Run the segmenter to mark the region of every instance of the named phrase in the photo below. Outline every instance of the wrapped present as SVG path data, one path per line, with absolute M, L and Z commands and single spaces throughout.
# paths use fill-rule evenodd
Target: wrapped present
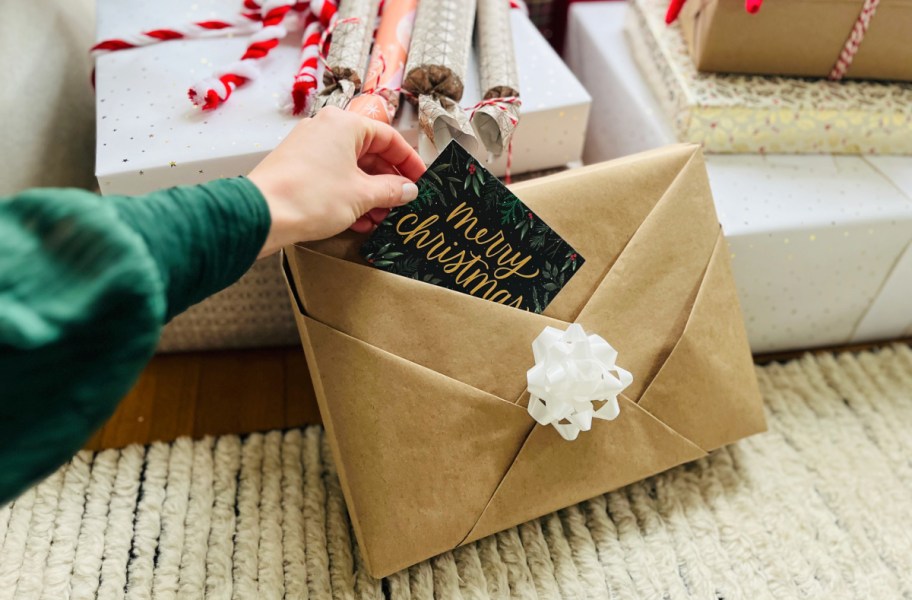
M 577 162 L 581 158 L 591 97 L 523 12 L 513 9 L 509 14 L 520 88 L 522 92 L 521 120 L 512 137 L 512 173 L 517 174 L 548 169 L 553 165 L 564 165 Z M 481 89 L 477 56 L 474 48 L 469 49 L 469 64 L 462 104 L 466 109 L 480 105 L 486 90 Z M 411 104 L 403 103 L 396 127 L 412 145 L 417 147 L 419 128 L 417 112 Z M 491 161 L 486 148 L 479 145 L 475 154 L 491 172 L 499 176 L 506 174 L 508 158 L 507 151 Z M 540 140 L 549 140 L 546 145 Z
M 418 108 L 419 135 L 418 150 L 428 163 L 452 140 L 456 140 L 465 148 L 474 151 L 477 144 L 469 119 L 460 103 L 464 94 L 477 0 L 426 0 L 419 4 L 409 52 L 403 88 Z
M 658 97 L 663 111 L 671 120 L 679 140 L 700 143 L 707 152 L 732 153 L 753 153 L 912 154 L 912 84 L 851 81 L 835 82 L 793 78 L 698 73 L 691 59 L 679 25 L 667 26 L 664 20 L 666 5 L 665 0 L 633 0 L 628 15 L 628 36 L 635 59 Z
M 367 78 L 362 93 L 349 104 L 347 109 L 386 123 L 392 123 L 399 108 L 400 91 L 414 22 L 417 0 L 386 0 L 383 6 L 383 10 L 368 68 Z
M 912 321 L 907 300 L 912 293 L 912 156 L 742 155 L 707 155 L 707 167 L 719 216 L 732 254 L 732 266 L 752 350 L 760 353 L 890 339 L 912 335 Z M 574 6 L 570 16 L 567 62 L 595 97 L 584 155 L 585 162 L 598 162 L 670 143 L 675 139 L 673 128 L 637 67 L 624 38 L 622 25 L 627 7 L 622 4 Z
M 96 170 L 98 184 L 103 194 L 140 194 L 170 186 L 191 184 L 247 173 L 286 136 L 298 120 L 288 109 L 291 83 L 302 83 L 300 107 L 306 107 L 313 78 L 293 77 L 302 66 L 300 31 L 297 36 L 288 34 L 259 63 L 259 76 L 234 92 L 229 101 L 212 110 L 195 109 L 187 99 L 187 86 L 243 55 L 250 41 L 243 35 L 176 40 L 99 56 L 96 65 L 96 108 L 98 119 Z M 515 47 L 525 49 L 516 55 L 524 97 L 523 120 L 514 137 L 512 172 L 519 174 L 567 165 L 581 158 L 590 97 L 521 11 L 510 11 Z M 239 282 L 182 314 L 165 328 L 160 348 L 166 351 L 293 344 L 298 338 L 278 263 L 269 259 L 257 263 Z M 98 7 L 98 38 L 112 38 L 149 27 L 199 22 L 238 12 L 238 0 L 216 0 L 204 5 L 171 0 L 151 3 L 134 0 L 100 0 Z M 404 101 L 393 124 L 417 147 L 417 118 L 413 107 Z M 469 108 L 481 100 L 477 63 L 471 48 L 463 105 Z M 485 166 L 498 175 L 505 173 L 506 155 Z M 309 53 L 304 70 L 311 74 L 314 63 Z M 323 16 L 334 4 L 323 2 Z
M 715 214 L 699 147 L 679 145 L 603 164 L 581 168 L 514 186 L 515 194 L 586 260 L 540 315 L 374 268 L 358 256 L 364 237 L 350 232 L 329 240 L 287 248 L 285 254 L 298 325 L 353 527 L 368 571 L 378 578 L 474 540 L 705 455 L 709 451 L 764 429 L 763 410 L 729 265 L 729 255 Z M 604 419 L 594 418 L 572 442 L 554 426 L 541 424 L 539 368 L 545 371 L 552 390 L 593 388 L 586 374 L 594 367 L 589 356 L 625 387 Z
M 361 89 L 365 78 L 368 56 L 371 47 L 376 17 L 380 0 L 347 0 L 341 4 L 332 27 L 332 37 L 326 61 L 323 79 L 325 87 L 317 94 L 311 111 L 315 113 L 325 106 L 334 106 L 344 109 Z
M 499 156 L 507 151 L 519 119 L 521 104 L 511 24 L 508 4 L 499 0 L 478 0 L 477 29 L 477 39 L 480 82 L 483 99 L 471 113 L 470 119 L 479 140 L 491 156 Z
M 690 0 L 683 5 L 679 20 L 694 63 L 700 71 L 759 74 L 826 77 L 832 80 L 850 79 L 871 79 L 912 81 L 912 44 L 909 37 L 912 30 L 912 3 L 908 0 L 767 0 L 761 4 L 756 0 L 757 9 L 752 14 L 745 10 L 743 0 Z

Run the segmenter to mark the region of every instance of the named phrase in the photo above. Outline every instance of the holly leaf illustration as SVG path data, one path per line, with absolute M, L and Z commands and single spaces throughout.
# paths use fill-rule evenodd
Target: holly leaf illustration
M 519 222 L 524 217 L 524 206 L 518 198 L 512 195 L 505 198 L 501 204 L 500 209 L 502 217 L 502 224 L 514 224 Z
M 409 256 L 399 262 L 399 273 L 405 276 L 412 277 L 416 275 L 421 265 L 421 259 L 417 256 Z

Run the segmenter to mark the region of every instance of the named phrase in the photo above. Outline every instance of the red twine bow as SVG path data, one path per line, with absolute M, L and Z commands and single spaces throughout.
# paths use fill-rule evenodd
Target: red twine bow
M 515 126 L 518 124 L 518 120 L 510 111 L 510 106 L 513 105 L 521 106 L 521 99 L 515 96 L 492 98 L 483 100 L 467 110 L 471 111 L 469 117 L 470 121 L 473 118 L 477 111 L 486 106 L 492 106 L 506 113 L 511 123 Z M 507 160 L 505 168 L 504 181 L 508 184 L 512 183 L 511 171 L 513 154 L 513 141 L 512 136 L 507 148 Z

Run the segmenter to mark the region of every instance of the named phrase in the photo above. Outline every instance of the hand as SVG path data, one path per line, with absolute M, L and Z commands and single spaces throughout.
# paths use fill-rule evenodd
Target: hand
M 424 163 L 398 132 L 388 125 L 332 107 L 325 107 L 313 118 L 302 120 L 279 145 L 252 170 L 247 178 L 259 188 L 265 198 L 272 218 L 272 226 L 259 257 L 268 256 L 287 244 L 330 237 L 350 228 L 365 233 L 372 230 L 390 208 L 408 203 L 417 197 L 418 189 L 414 183 L 425 171 Z

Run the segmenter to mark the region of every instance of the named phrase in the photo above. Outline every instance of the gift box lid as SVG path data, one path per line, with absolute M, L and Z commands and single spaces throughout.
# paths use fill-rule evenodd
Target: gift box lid
M 289 104 L 291 83 L 299 61 L 300 33 L 290 33 L 261 63 L 261 76 L 236 91 L 224 106 L 205 112 L 193 106 L 187 96 L 188 87 L 211 75 L 215 69 L 233 63 L 245 52 L 248 36 L 216 36 L 205 39 L 177 40 L 98 56 L 96 67 L 97 149 L 96 172 L 102 193 L 144 193 L 173 185 L 192 184 L 246 173 L 281 140 L 298 121 L 285 107 Z M 523 13 L 514 9 L 511 14 L 523 100 L 522 117 L 514 141 L 513 174 L 564 165 L 581 157 L 590 96 Z M 144 28 L 174 26 L 201 20 L 228 17 L 237 13 L 238 4 L 231 0 L 199 0 L 191 4 L 176 0 L 149 3 L 138 0 L 99 0 L 98 12 L 98 39 L 126 36 Z M 417 133 L 413 109 L 405 102 L 396 126 L 414 145 Z M 470 67 L 462 106 L 471 106 L 480 99 L 477 69 Z M 504 172 L 506 155 L 488 167 L 498 175 Z M 555 140 L 551 145 L 541 145 L 542 138 Z

